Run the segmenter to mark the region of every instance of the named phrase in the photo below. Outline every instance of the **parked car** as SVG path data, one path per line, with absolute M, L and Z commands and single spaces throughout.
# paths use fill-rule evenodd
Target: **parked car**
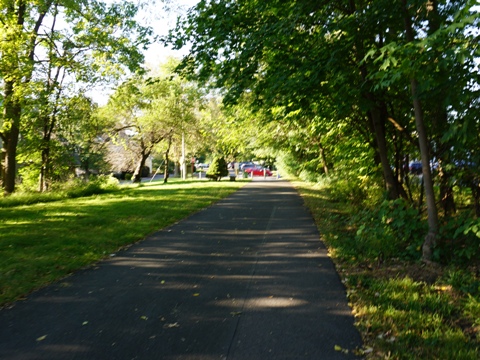
M 200 164 L 196 164 L 195 166 L 198 171 L 207 171 L 209 167 L 209 164 L 199 163 Z
M 240 164 L 240 170 L 244 171 L 246 167 L 247 168 L 252 168 L 256 166 L 253 162 L 243 162 L 241 163 Z
M 413 161 L 409 163 L 409 169 L 410 173 L 417 175 L 421 175 L 422 173 L 422 163 L 418 161 Z
M 264 176 L 264 175 L 268 176 L 272 176 L 272 172 L 268 169 L 263 167 L 256 166 L 254 167 L 245 167 L 243 171 L 248 174 L 250 175 L 253 171 L 253 176 Z

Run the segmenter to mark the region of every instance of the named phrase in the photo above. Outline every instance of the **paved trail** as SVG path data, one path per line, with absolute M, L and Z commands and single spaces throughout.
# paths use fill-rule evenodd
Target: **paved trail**
M 43 359 L 127 360 L 132 359 L 234 360 L 333 359 L 351 359 L 356 357 L 335 350 L 335 345 L 351 350 L 361 346 L 361 339 L 353 324 L 353 318 L 345 296 L 345 290 L 321 242 L 316 228 L 300 197 L 288 182 L 262 179 L 253 181 L 234 194 L 213 206 L 153 235 L 91 269 L 82 271 L 32 295 L 12 308 L 0 310 L 0 360 Z

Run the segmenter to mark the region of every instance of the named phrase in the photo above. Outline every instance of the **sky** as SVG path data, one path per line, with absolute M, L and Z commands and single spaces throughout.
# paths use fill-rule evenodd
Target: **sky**
M 199 0 L 177 0 L 173 2 L 175 8 L 167 13 L 159 14 L 144 14 L 145 18 L 154 29 L 155 33 L 158 35 L 167 35 L 170 29 L 174 28 L 176 22 L 176 18 L 180 15 L 185 13 L 187 9 L 195 5 Z M 159 64 L 165 61 L 168 56 L 181 57 L 187 54 L 188 48 L 184 48 L 176 51 L 169 48 L 165 48 L 162 44 L 157 43 L 151 45 L 148 51 L 145 52 L 145 63 L 150 67 L 155 67 Z
M 167 35 L 169 30 L 175 27 L 177 16 L 186 13 L 187 9 L 195 5 L 199 0 L 159 0 L 152 2 L 152 6 L 148 6 L 146 10 L 140 13 L 137 20 L 143 25 L 148 25 L 152 27 L 156 35 Z M 158 68 L 160 64 L 164 63 L 168 57 L 176 57 L 180 58 L 188 53 L 188 48 L 186 47 L 176 51 L 165 47 L 159 43 L 155 43 L 150 46 L 148 50 L 144 52 L 145 58 L 145 66 L 150 69 Z M 102 85 L 100 88 L 96 88 L 88 92 L 94 101 L 101 106 L 105 105 L 108 101 L 109 97 L 113 90 L 110 86 L 106 87 Z M 167 12 L 163 10 L 162 6 L 157 6 L 153 3 L 163 2 L 171 2 L 171 10 Z

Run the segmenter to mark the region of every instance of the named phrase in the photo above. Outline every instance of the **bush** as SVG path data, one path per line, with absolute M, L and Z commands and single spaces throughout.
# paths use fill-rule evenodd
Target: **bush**
M 476 219 L 470 212 L 466 211 L 451 218 L 449 218 L 447 222 L 443 224 L 440 230 L 440 234 L 439 249 L 442 261 L 442 262 L 447 263 L 454 262 L 452 263 L 459 264 L 470 263 L 472 259 L 477 259 L 480 255 L 480 219 Z
M 361 211 L 357 216 L 352 219 L 352 224 L 358 229 L 356 233 L 356 246 L 359 253 L 368 258 L 374 258 L 381 257 L 390 258 L 419 259 L 421 255 L 421 245 L 423 242 L 423 238 L 426 233 L 426 224 L 420 219 L 416 210 L 409 206 L 405 200 L 401 199 L 391 201 L 385 201 L 377 208 L 372 210 L 368 209 Z
M 228 175 L 229 174 L 226 162 L 224 158 L 222 157 L 215 157 L 212 161 L 208 170 L 206 174 L 206 177 L 213 180 L 218 181 L 223 177 Z
M 74 198 L 94 195 L 99 194 L 106 193 L 118 190 L 118 180 L 111 176 L 104 175 L 100 175 L 88 181 L 76 180 L 71 182 L 64 185 L 64 189 L 66 196 L 70 198 Z

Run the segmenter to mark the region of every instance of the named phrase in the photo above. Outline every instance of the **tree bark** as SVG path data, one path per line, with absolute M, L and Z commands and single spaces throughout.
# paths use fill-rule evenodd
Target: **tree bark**
M 171 136 L 170 137 L 169 135 L 167 148 L 165 152 L 165 160 L 164 179 L 164 183 L 166 183 L 168 182 L 169 174 L 169 154 L 171 146 L 172 141 Z
M 8 195 L 14 192 L 15 188 L 16 170 L 16 157 L 19 134 L 19 125 L 21 113 L 21 107 L 14 94 L 14 82 L 7 81 L 4 85 L 4 128 L 2 136 L 3 140 L 3 147 L 2 151 L 3 155 L 3 160 L 2 169 L 4 194 Z
M 427 135 L 423 115 L 422 105 L 418 95 L 418 82 L 413 76 L 410 80 L 411 92 L 413 99 L 413 103 L 415 118 L 415 122 L 418 135 L 421 158 L 423 179 L 426 200 L 428 220 L 428 232 L 424 240 L 422 247 L 422 259 L 427 262 L 432 261 L 433 255 L 433 249 L 436 244 L 436 240 L 438 233 L 438 216 L 435 199 L 433 183 L 430 166 L 430 154 Z M 412 22 L 408 13 L 407 0 L 402 0 L 404 9 L 404 17 L 406 37 L 407 42 L 413 42 L 414 38 Z
M 43 192 L 48 190 L 48 183 L 49 171 L 48 171 L 50 160 L 50 148 L 49 143 L 46 143 L 46 145 L 42 150 L 41 154 L 42 162 L 40 172 L 39 186 L 38 188 L 39 192 Z
M 406 192 L 398 181 L 390 165 L 388 157 L 388 152 L 385 131 L 385 123 L 382 118 L 380 110 L 373 104 L 373 108 L 369 112 L 369 116 L 374 126 L 375 136 L 378 155 L 380 159 L 388 199 L 393 200 L 398 198 L 401 196 L 407 198 Z
M 325 154 L 325 150 L 321 143 L 319 143 L 320 155 L 322 162 L 323 168 L 325 175 L 329 176 L 329 168 L 327 162 L 326 156 Z
M 139 161 L 134 173 L 132 177 L 132 182 L 135 183 L 141 183 L 142 171 L 146 163 L 146 159 L 150 156 L 151 151 L 149 150 L 143 150 L 141 153 Z

